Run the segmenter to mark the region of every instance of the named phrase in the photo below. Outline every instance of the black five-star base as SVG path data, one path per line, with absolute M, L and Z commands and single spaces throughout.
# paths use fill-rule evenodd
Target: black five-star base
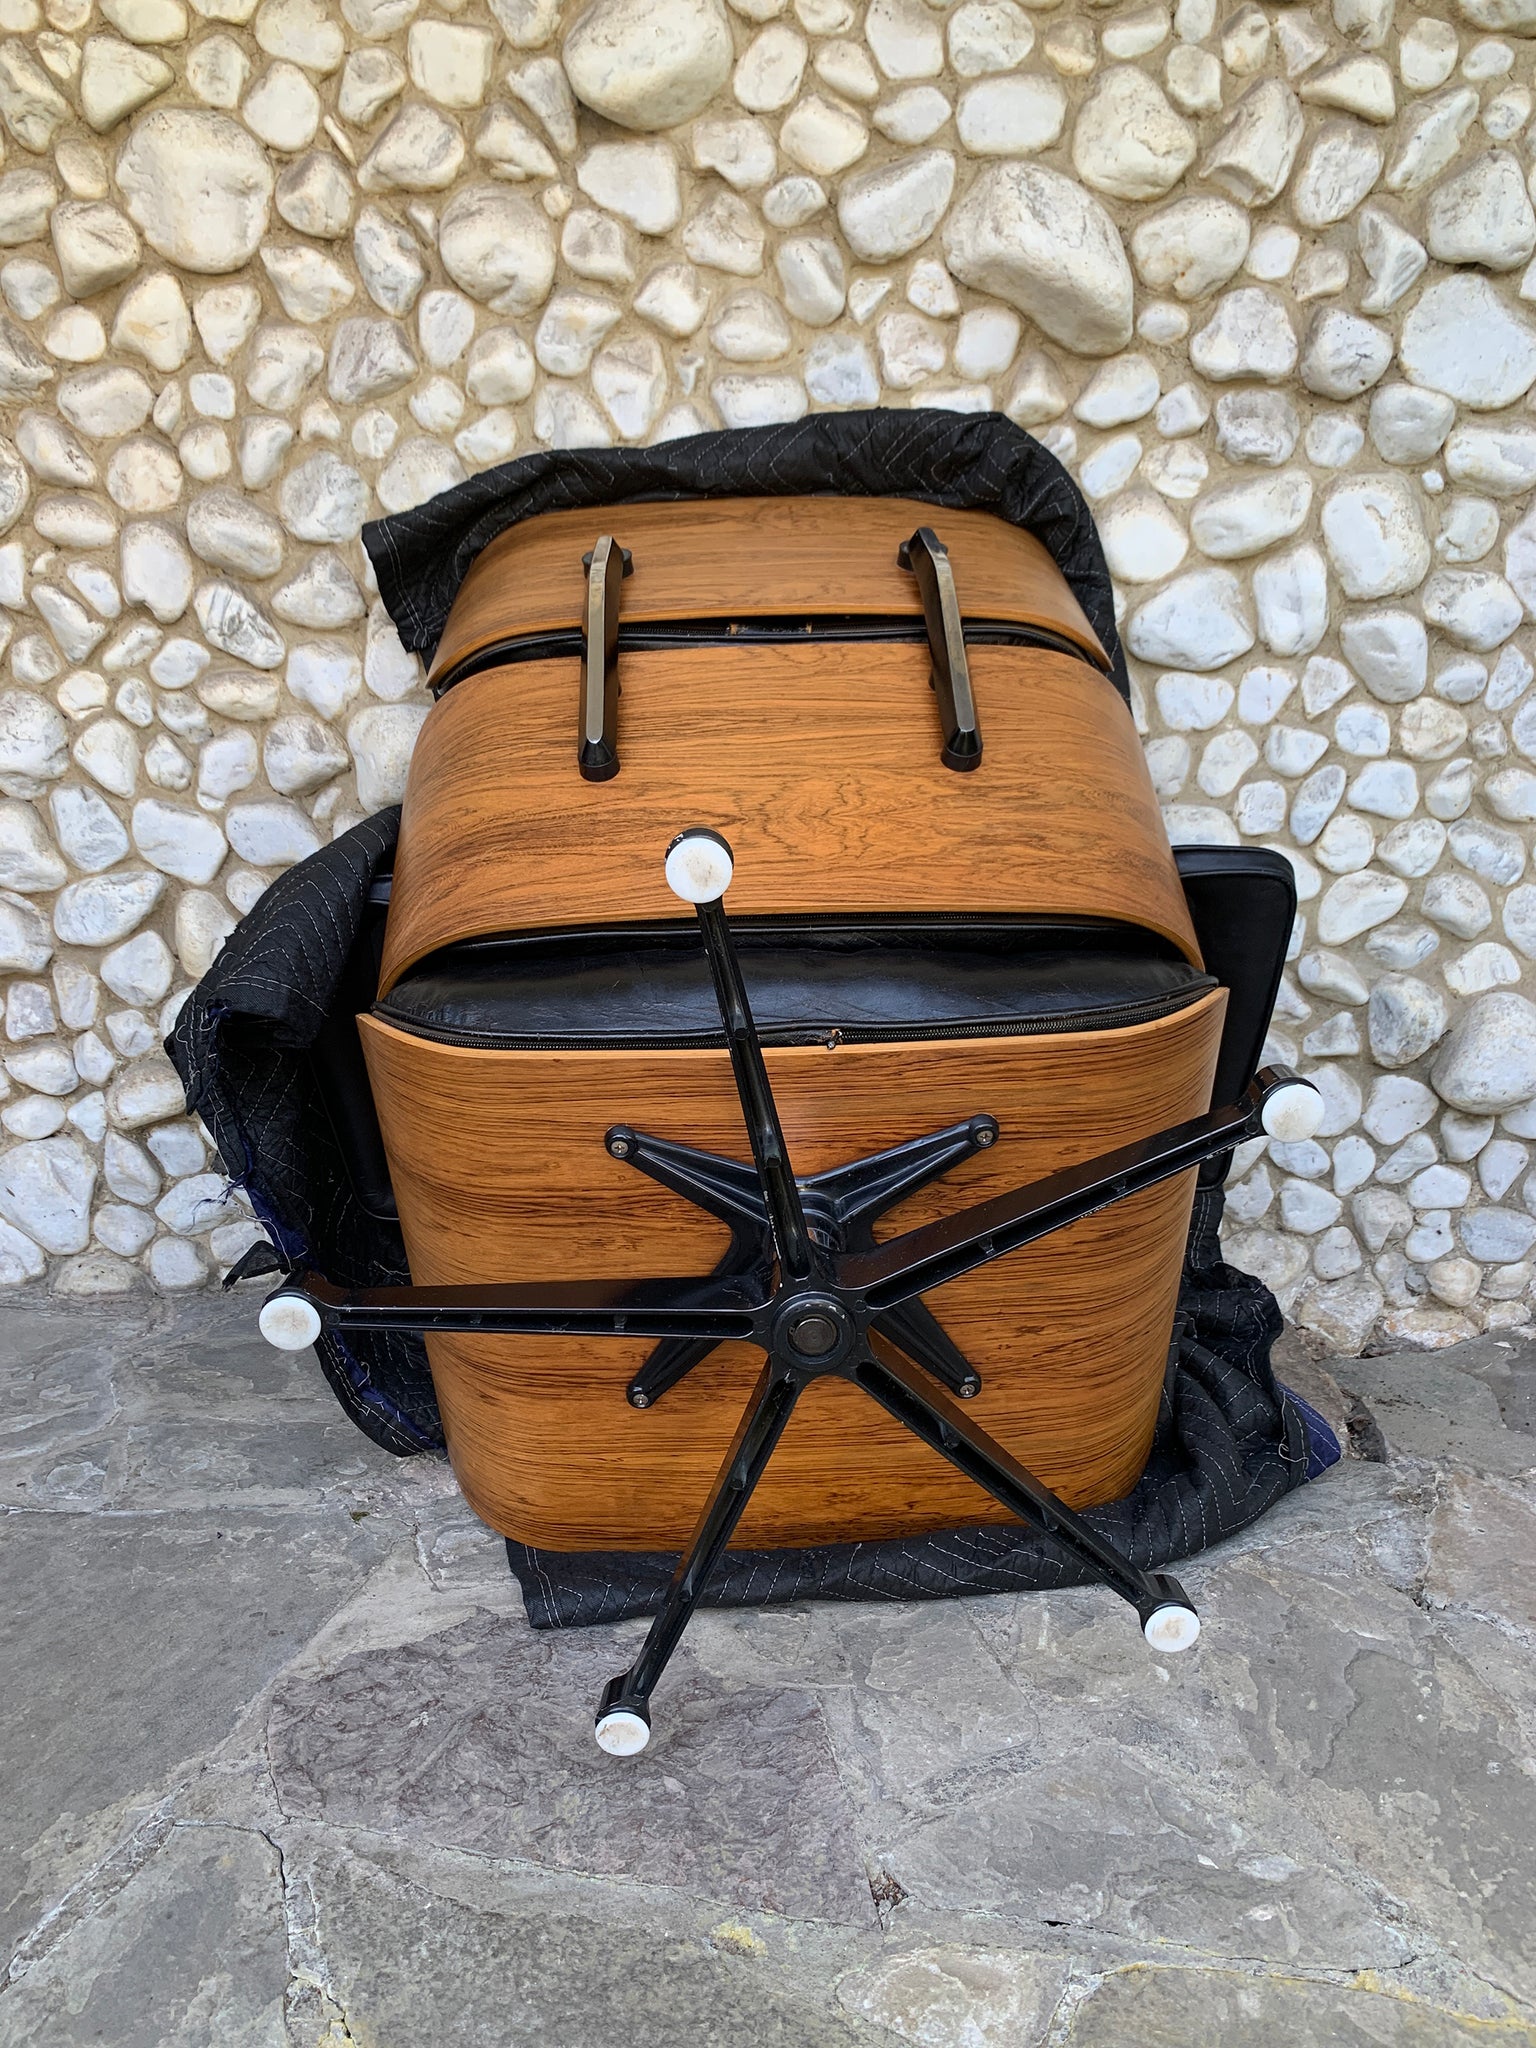
M 997 1140 L 998 1125 L 989 1115 L 976 1118 L 822 1174 L 796 1179 L 808 1238 L 825 1254 L 876 1251 L 873 1223 L 897 1202 Z M 607 1151 L 728 1225 L 733 1239 L 710 1279 L 737 1278 L 762 1296 L 772 1289 L 776 1247 L 767 1202 L 755 1166 L 616 1126 L 606 1134 Z M 967 1400 L 980 1391 L 981 1380 L 923 1304 L 914 1299 L 874 1316 L 870 1327 L 893 1342 L 951 1392 Z M 658 1345 L 629 1386 L 628 1399 L 635 1408 L 648 1408 L 717 1346 L 712 1339 L 667 1339 Z
M 632 1406 L 647 1408 L 722 1341 L 753 1341 L 767 1358 L 701 1516 L 634 1665 L 607 1685 L 598 1710 L 598 1741 L 620 1754 L 645 1746 L 649 1700 L 804 1390 L 827 1374 L 847 1379 L 1018 1518 L 1057 1540 L 1076 1562 L 1134 1607 L 1153 1644 L 1180 1648 L 1198 1629 L 1191 1603 L 1174 1577 L 1137 1568 L 973 1422 L 954 1398 L 975 1395 L 981 1380 L 920 1300 L 923 1293 L 1261 1134 L 1266 1100 L 1305 1084 L 1283 1067 L 1262 1070 L 1241 1102 L 877 1244 L 872 1225 L 886 1209 L 995 1140 L 999 1127 L 988 1114 L 802 1181 L 792 1169 L 721 896 L 694 905 L 713 977 L 753 1158 L 752 1166 L 617 1126 L 606 1134 L 608 1151 L 729 1225 L 732 1243 L 712 1274 L 701 1278 L 341 1291 L 313 1272 L 283 1282 L 262 1309 L 263 1329 L 277 1341 L 310 1343 L 319 1328 L 649 1337 L 659 1340 L 627 1391 Z

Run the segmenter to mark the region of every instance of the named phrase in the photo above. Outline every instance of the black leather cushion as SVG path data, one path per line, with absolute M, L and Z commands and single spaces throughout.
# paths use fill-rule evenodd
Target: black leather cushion
M 831 1035 L 896 1037 L 1105 1027 L 1183 1006 L 1215 984 L 1154 937 L 1128 927 L 1023 921 L 929 922 L 893 920 L 855 926 L 762 923 L 734 928 L 760 1035 L 771 1043 L 815 1042 Z M 723 1043 L 716 1000 L 696 926 L 680 925 L 470 942 L 432 954 L 398 982 L 374 1014 L 408 1030 L 457 1041 L 555 1045 Z
M 1219 1104 L 1236 1100 L 1254 1076 L 1269 1027 L 1297 907 L 1294 872 L 1285 856 L 1265 848 L 1192 846 L 1175 849 L 1175 858 L 1205 965 L 1230 992 L 1213 1100 Z
M 1176 862 L 1205 965 L 1228 990 L 1228 1002 L 1212 1097 L 1216 1106 L 1236 1101 L 1254 1077 L 1269 1026 L 1297 909 L 1294 873 L 1286 857 L 1268 848 L 1185 846 L 1175 850 Z M 1202 1187 L 1220 1186 L 1232 1162 L 1230 1152 L 1207 1162 L 1199 1173 Z

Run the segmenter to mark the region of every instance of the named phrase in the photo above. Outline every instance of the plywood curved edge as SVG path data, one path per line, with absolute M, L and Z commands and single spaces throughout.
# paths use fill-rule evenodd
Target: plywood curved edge
M 989 513 L 951 510 L 914 500 L 816 497 L 704 499 L 618 505 L 544 514 L 511 527 L 486 546 L 464 578 L 430 667 L 434 682 L 479 650 L 517 634 L 576 628 L 585 608 L 582 557 L 602 533 L 612 533 L 632 552 L 633 572 L 621 589 L 621 616 L 632 621 L 839 613 L 921 616 L 914 578 L 897 564 L 896 549 L 920 524 L 933 527 L 950 550 L 963 616 L 1015 622 L 1059 633 L 1106 670 L 1109 658 L 1053 558 L 1034 536 Z
M 1131 713 L 1107 679 L 1070 656 L 1028 648 L 976 646 L 971 667 L 986 749 L 974 774 L 944 769 L 926 649 L 798 643 L 640 653 L 621 661 L 620 774 L 608 783 L 583 782 L 574 758 L 579 665 L 575 659 L 527 663 L 470 677 L 432 707 L 417 744 L 406 790 L 380 990 L 430 951 L 466 938 L 582 924 L 676 919 L 680 908 L 662 879 L 664 849 L 681 828 L 704 824 L 726 833 L 737 855 L 729 906 L 734 915 L 988 914 L 1110 918 L 1157 932 L 1198 965 L 1200 952 Z

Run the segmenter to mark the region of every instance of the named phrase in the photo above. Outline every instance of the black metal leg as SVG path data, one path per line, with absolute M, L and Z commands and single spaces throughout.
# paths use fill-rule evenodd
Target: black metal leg
M 853 1364 L 847 1375 L 891 1415 L 1020 1519 L 1054 1538 L 1085 1568 L 1136 1609 L 1144 1627 L 1160 1608 L 1174 1606 L 1194 1616 L 1194 1608 L 1177 1581 L 1166 1574 L 1146 1572 L 1135 1566 L 945 1396 L 928 1389 L 903 1360 L 881 1360 L 870 1351 Z
M 631 1754 L 644 1747 L 649 1728 L 648 1699 L 672 1656 L 710 1575 L 725 1550 L 790 1417 L 803 1383 L 798 1375 L 770 1360 L 760 1375 L 686 1552 L 681 1558 L 635 1663 L 605 1687 L 597 1713 L 598 1743 L 615 1754 Z
M 754 1166 L 642 1133 L 626 1125 L 614 1125 L 605 1136 L 606 1149 L 612 1155 L 730 1227 L 731 1243 L 710 1277 L 750 1277 L 763 1298 L 770 1292 L 772 1279 L 767 1208 Z M 652 1351 L 625 1390 L 631 1407 L 647 1409 L 717 1348 L 713 1340 L 666 1339 Z
M 259 1320 L 263 1335 L 280 1349 L 304 1349 L 323 1328 L 476 1334 L 518 1334 L 707 1339 L 713 1342 L 757 1339 L 772 1304 L 745 1279 L 733 1275 L 633 1280 L 343 1289 L 312 1270 L 285 1280 L 264 1303 Z M 314 1325 L 306 1336 L 283 1324 L 299 1322 L 299 1309 Z
M 626 1125 L 614 1125 L 606 1134 L 604 1143 L 610 1155 L 643 1174 L 757 1243 L 768 1224 L 767 1208 L 755 1168 L 750 1164 L 642 1133 Z
M 625 1394 L 631 1406 L 646 1410 L 718 1348 L 718 1339 L 665 1339 L 653 1349 L 630 1382 Z M 771 1267 L 759 1251 L 735 1237 L 712 1277 L 719 1278 L 730 1276 L 741 1279 L 758 1295 L 765 1298 L 771 1290 Z
M 872 1225 L 900 1201 L 997 1141 L 999 1124 L 991 1115 L 978 1114 L 962 1122 L 811 1177 L 801 1184 L 813 1209 L 830 1209 L 846 1249 L 873 1249 Z
M 1132 1195 L 1197 1166 L 1262 1129 L 1258 1083 L 1248 1099 L 1040 1179 L 883 1242 L 871 1253 L 850 1255 L 839 1263 L 839 1283 L 859 1290 L 867 1306 L 879 1312 L 950 1281 Z
M 948 1390 L 963 1399 L 973 1399 L 982 1389 L 981 1377 L 922 1302 L 910 1300 L 874 1318 L 872 1327 Z
M 719 1347 L 713 1340 L 668 1339 L 655 1346 L 626 1388 L 626 1398 L 631 1406 L 639 1410 L 648 1409 Z
M 728 921 L 719 898 L 695 904 L 702 939 L 712 973 L 736 1085 L 781 1267 L 790 1280 L 804 1281 L 818 1271 L 820 1262 L 811 1240 Z
M 995 1144 L 1000 1128 L 992 1116 L 981 1113 L 951 1127 L 816 1178 L 817 1198 L 831 1198 L 841 1226 L 843 1250 L 873 1253 L 877 1248 L 872 1226 L 888 1210 L 962 1161 Z M 875 1327 L 948 1389 L 965 1400 L 973 1398 L 981 1391 L 982 1379 L 921 1300 L 904 1301 L 875 1319 Z

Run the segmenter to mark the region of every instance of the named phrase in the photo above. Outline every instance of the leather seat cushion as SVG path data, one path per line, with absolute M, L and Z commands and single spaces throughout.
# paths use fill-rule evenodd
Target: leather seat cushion
M 1197 999 L 1215 983 L 1154 936 L 1131 927 L 1008 920 L 892 921 L 851 926 L 770 922 L 733 928 L 755 1017 L 765 1042 L 792 1043 L 871 1033 L 892 1037 L 1107 1027 L 1138 1020 L 1126 1011 L 1160 1014 Z M 716 998 L 696 926 L 679 925 L 481 940 L 442 949 L 407 972 L 375 1008 L 375 1015 L 408 1031 L 451 1040 L 544 1044 L 723 1043 Z

